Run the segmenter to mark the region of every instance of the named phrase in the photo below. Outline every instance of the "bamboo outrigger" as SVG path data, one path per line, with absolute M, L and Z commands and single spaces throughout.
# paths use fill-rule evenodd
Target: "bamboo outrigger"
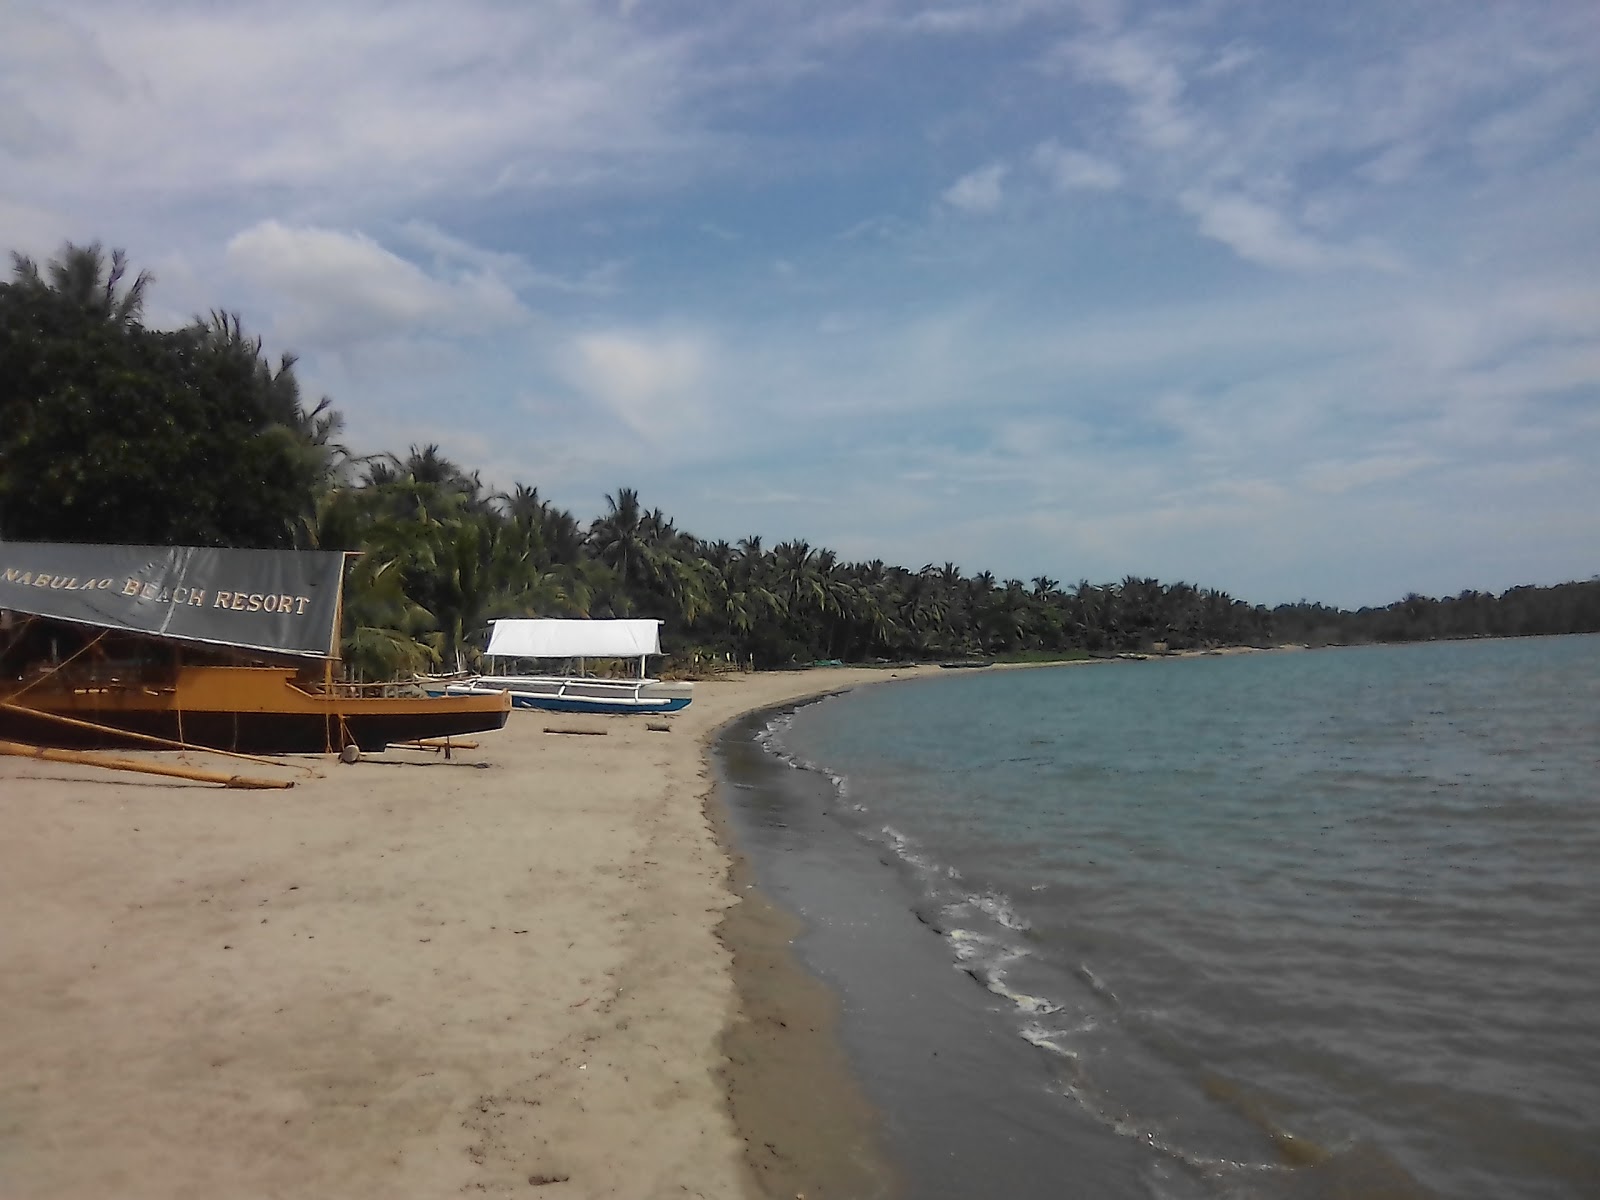
M 149 774 L 217 784 L 230 788 L 259 790 L 293 788 L 293 780 L 274 780 L 227 774 L 195 768 L 159 764 L 56 748 L 35 746 L 0 739 L 0 755 L 33 758 L 41 760 L 92 766 L 100 768 Z

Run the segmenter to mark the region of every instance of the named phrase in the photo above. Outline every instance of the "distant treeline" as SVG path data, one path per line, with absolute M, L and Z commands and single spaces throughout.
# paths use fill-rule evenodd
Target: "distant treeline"
M 1365 608 L 1352 612 L 1307 602 L 1277 607 L 1271 616 L 1274 641 L 1319 645 L 1493 637 L 1509 637 L 1600 632 L 1600 578 L 1545 587 L 1519 586 L 1498 594 L 1469 591 L 1439 599 L 1413 594 L 1383 608 Z
M 1112 584 L 968 575 L 951 563 L 907 567 L 840 560 L 834 551 L 797 540 L 767 546 L 754 534 L 734 543 L 698 539 L 624 486 L 607 497 L 607 511 L 586 524 L 521 483 L 498 493 L 430 445 L 399 454 L 356 455 L 340 442 L 341 420 L 329 401 L 303 402 L 289 355 L 271 363 L 234 315 L 217 311 L 175 331 L 148 330 L 141 321 L 148 274 L 129 279 L 124 255 L 70 244 L 46 267 L 14 255 L 12 281 L 0 285 L 0 536 L 8 539 L 362 550 L 348 582 L 343 653 L 369 679 L 473 662 L 490 619 L 510 615 L 660 617 L 666 646 L 682 663 L 732 660 L 769 667 L 834 658 L 855 661 L 1126 652 L 1294 642 L 1333 643 L 1600 630 L 1600 581 L 1434 600 L 1412 595 L 1388 608 L 1351 613 L 1306 602 L 1269 611 L 1213 589 L 1130 576 Z

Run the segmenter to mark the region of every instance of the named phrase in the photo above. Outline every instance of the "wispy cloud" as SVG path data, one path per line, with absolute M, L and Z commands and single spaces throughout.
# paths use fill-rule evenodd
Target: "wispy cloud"
M 371 204 L 379 188 L 392 197 L 437 194 L 441 188 L 561 190 L 608 173 L 674 170 L 668 156 L 693 153 L 694 127 L 679 120 L 684 103 L 681 47 L 672 39 L 649 38 L 595 6 L 572 5 L 511 10 L 469 5 L 447 11 L 424 3 L 329 5 L 290 3 L 254 9 L 220 9 L 168 0 L 151 8 L 87 2 L 60 16 L 13 8 L 7 60 L 17 119 L 49 133 L 31 159 L 38 176 L 65 188 L 114 175 L 122 189 L 215 194 L 218 190 L 343 188 Z
M 1036 168 L 1044 174 L 1054 189 L 1063 193 L 1081 190 L 1111 190 L 1120 186 L 1124 179 L 1124 172 L 1113 163 L 1082 151 L 1065 147 L 1055 140 L 1051 139 L 1039 144 L 1032 152 L 1031 161 Z
M 705 536 L 805 536 L 848 553 L 908 562 L 948 558 L 1005 575 L 1181 575 L 1264 599 L 1384 600 L 1399 587 L 1503 586 L 1534 570 L 1557 575 L 1600 554 L 1600 476 L 1574 465 L 1600 458 L 1600 295 L 1588 266 L 1600 253 L 1600 24 L 1583 4 L 1438 5 L 1360 0 L 1338 7 L 1035 0 L 820 0 L 803 6 L 672 6 L 576 0 L 515 6 L 467 0 L 447 9 L 414 0 L 239 7 L 178 0 L 0 3 L 0 222 L 12 248 L 47 254 L 65 237 L 124 245 L 159 275 L 150 315 L 175 321 L 216 305 L 299 353 L 308 393 L 329 392 L 366 449 L 434 439 L 502 485 L 519 479 L 588 516 L 623 481 Z
M 1303 474 L 1304 485 L 1313 492 L 1336 495 L 1377 483 L 1387 483 L 1406 479 L 1439 462 L 1436 458 L 1423 454 L 1406 455 L 1377 455 L 1353 461 L 1319 462 L 1308 467 Z
M 613 260 L 601 260 L 574 277 L 537 269 L 521 254 L 492 250 L 447 233 L 429 222 L 412 219 L 396 229 L 396 239 L 429 255 L 437 271 L 458 272 L 464 269 L 482 277 L 497 279 L 517 291 L 536 291 L 598 296 L 616 291 L 623 265 Z
M 989 164 L 964 175 L 943 192 L 942 199 L 950 207 L 972 214 L 992 213 L 999 209 L 1004 198 L 1004 183 L 1009 169 L 1001 164 Z
M 267 220 L 237 234 L 227 245 L 227 262 L 245 278 L 274 292 L 289 305 L 279 335 L 313 345 L 341 344 L 368 339 L 405 335 L 422 329 L 460 334 L 521 321 L 526 315 L 514 292 L 492 272 L 480 268 L 446 277 L 430 274 L 362 234 L 311 227 L 293 227 Z
M 1323 270 L 1338 266 L 1361 265 L 1379 267 L 1393 266 L 1392 260 L 1380 250 L 1370 247 L 1360 249 L 1333 245 L 1296 228 L 1283 212 L 1244 195 L 1188 190 L 1179 196 L 1183 209 L 1195 217 L 1200 233 L 1229 247 L 1242 258 L 1268 266 L 1300 271 Z
M 706 388 L 710 385 L 711 358 L 710 348 L 702 338 L 687 334 L 655 334 L 625 331 L 586 332 L 574 340 L 566 357 L 568 378 L 580 392 L 600 402 L 633 433 L 658 445 L 696 438 L 704 432 Z
M 1068 66 L 1079 78 L 1118 89 L 1128 99 L 1127 115 L 1135 137 L 1153 150 L 1167 151 L 1190 146 L 1199 134 L 1199 126 L 1187 107 L 1183 72 L 1174 52 L 1149 35 L 1130 32 L 1091 35 L 1067 41 L 1057 48 L 1053 57 Z

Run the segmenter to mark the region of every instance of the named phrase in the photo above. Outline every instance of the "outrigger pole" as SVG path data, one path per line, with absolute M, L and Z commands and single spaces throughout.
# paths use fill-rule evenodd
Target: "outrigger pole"
M 23 757 L 178 778 L 194 781 L 218 784 L 229 788 L 259 790 L 293 788 L 293 780 L 268 780 L 192 768 L 162 765 L 121 758 L 99 756 L 91 753 L 36 746 L 0 740 L 0 755 Z
M 304 772 L 310 777 L 315 777 L 315 771 L 306 764 L 286 762 L 197 743 L 191 743 L 104 725 L 18 704 L 0 699 L 0 708 L 32 717 L 102 733 L 109 733 L 120 739 L 138 740 L 159 748 L 203 752 L 273 767 L 283 767 Z

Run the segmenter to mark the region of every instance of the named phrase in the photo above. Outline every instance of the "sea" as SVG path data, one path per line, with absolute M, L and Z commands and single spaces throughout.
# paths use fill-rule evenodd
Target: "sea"
M 864 688 L 747 719 L 721 739 L 722 784 L 736 836 L 764 890 L 803 919 L 797 955 L 841 997 L 841 1036 L 910 1197 L 1457 1198 L 1600 1198 L 1600 636 L 1576 636 L 1165 658 L 1017 670 L 956 670 Z

